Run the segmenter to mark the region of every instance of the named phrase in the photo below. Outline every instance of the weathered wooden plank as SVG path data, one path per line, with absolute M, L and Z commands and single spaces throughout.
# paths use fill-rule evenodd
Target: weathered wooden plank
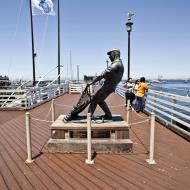
M 78 182 L 84 187 L 88 189 L 90 186 L 93 189 L 100 189 L 100 187 L 98 187 L 98 186 L 94 184 L 93 180 L 89 180 L 89 176 L 83 176 L 81 170 L 81 169 L 79 166 L 80 170 L 78 170 L 77 171 L 77 167 L 75 168 L 72 167 L 72 165 L 68 165 L 68 163 L 64 161 L 67 160 L 66 155 L 63 155 L 57 154 L 57 156 L 52 157 L 54 163 L 55 161 L 60 168 L 61 168 L 66 172 L 72 176 L 73 180 Z M 80 174 L 79 172 L 80 171 Z
M 0 172 L 0 189 L 3 190 L 8 190 L 8 186 L 6 184 L 4 179 L 3 178 L 2 174 Z
M 7 152 L 4 148 L 5 147 L 0 146 L 0 153 L 3 159 L 6 160 L 7 165 L 9 169 L 13 174 L 15 177 L 16 175 L 16 179 L 19 184 L 19 185 L 22 189 L 26 189 L 30 190 L 34 189 L 27 179 L 23 172 L 20 170 L 15 162 L 15 161 L 12 160 Z M 16 157 L 15 158 L 16 160 Z
M 13 190 L 21 190 L 21 188 L 18 183 L 16 177 L 15 175 L 14 177 L 14 173 L 12 173 L 7 165 L 7 161 L 3 159 L 1 153 L 0 155 L 0 169 L 4 180 L 8 188 L 8 189 Z
M 2 138 L 0 140 L 1 144 L 7 145 L 6 146 L 7 152 L 8 152 L 11 159 L 14 160 L 15 164 L 17 164 L 17 165 L 22 172 L 24 176 L 25 176 L 35 189 L 46 190 L 47 188 L 42 184 L 40 179 L 34 175 L 34 174 L 30 169 L 24 162 L 24 160 L 19 156 L 23 155 L 23 153 L 19 148 L 18 146 L 14 147 L 15 144 L 13 143 L 11 144 L 12 140 L 10 143 L 9 141 L 5 139 L 5 134 L 0 132 Z M 24 156 L 25 158 L 25 153 Z
M 22 111 L 0 111 L 0 129 L 6 122 L 10 122 L 9 121 L 17 118 L 18 116 L 23 115 L 24 112 Z
M 111 179 L 105 176 L 106 175 L 101 175 L 101 174 L 96 166 L 92 167 L 90 167 L 84 164 L 86 155 L 82 155 L 82 156 L 78 154 L 70 155 L 66 155 L 63 157 L 62 155 L 58 154 L 57 156 L 67 165 L 74 170 L 79 171 L 80 171 L 80 175 L 81 174 L 89 180 L 93 182 L 96 185 L 102 189 L 114 189 L 117 187 L 118 189 L 118 185 L 116 184 L 112 185 L 113 181 L 109 180 Z
M 125 189 L 141 189 L 141 188 L 131 183 L 127 180 L 126 179 L 124 183 L 120 181 L 123 181 L 121 180 L 118 181 L 119 176 L 117 179 L 117 177 L 115 178 L 114 174 L 111 172 L 105 167 L 104 167 L 101 165 L 97 163 L 97 159 L 100 159 L 98 158 L 102 156 L 100 155 L 95 159 L 95 163 L 96 165 L 88 172 L 92 172 L 93 174 L 94 175 L 102 180 L 114 188 L 119 189 L 123 189 L 123 185 Z M 80 160 L 81 164 L 84 163 L 84 159 L 81 159 L 81 157 L 77 155 L 75 155 L 78 159 L 78 163 Z M 87 168 L 84 169 L 87 170 Z M 74 163 L 74 158 L 73 161 Z
M 128 155 L 126 159 L 126 156 L 125 155 L 125 159 L 120 159 L 123 157 L 119 156 L 115 156 L 111 157 L 105 156 L 101 159 L 106 160 L 106 163 L 108 163 L 122 172 L 126 172 L 130 174 L 129 177 L 130 175 L 129 181 L 130 179 L 135 183 L 144 184 L 142 185 L 144 189 L 147 189 L 147 185 L 149 188 L 156 189 L 165 189 L 167 186 L 171 188 L 174 188 L 177 183 L 176 183 L 169 178 L 169 176 L 164 176 L 153 170 L 149 167 L 143 167 L 143 165 L 135 163 L 128 159 Z M 158 182 L 158 178 L 163 179 L 159 181 Z M 138 180 L 136 182 L 136 179 L 140 179 Z

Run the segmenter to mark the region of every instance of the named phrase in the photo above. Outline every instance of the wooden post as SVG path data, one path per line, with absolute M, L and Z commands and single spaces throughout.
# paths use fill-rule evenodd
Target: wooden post
M 91 113 L 87 113 L 87 159 L 85 161 L 86 164 L 94 164 L 94 160 L 92 160 L 91 147 Z
M 148 164 L 156 164 L 155 160 L 154 159 L 154 149 L 155 135 L 155 113 L 152 112 L 151 115 L 151 119 L 150 134 L 150 148 L 149 155 L 149 159 L 146 160 Z
M 28 157 L 26 161 L 24 162 L 27 163 L 31 163 L 33 162 L 32 157 L 31 142 L 31 137 L 30 122 L 30 114 L 31 113 L 27 112 L 25 114 L 26 130 L 26 134 L 27 146 L 27 155 Z
M 53 98 L 51 103 L 52 115 L 52 122 L 56 121 L 55 120 L 55 107 L 54 100 Z
M 129 124 L 129 114 L 130 104 L 130 100 L 128 99 L 127 103 L 127 107 L 126 120 L 127 124 Z

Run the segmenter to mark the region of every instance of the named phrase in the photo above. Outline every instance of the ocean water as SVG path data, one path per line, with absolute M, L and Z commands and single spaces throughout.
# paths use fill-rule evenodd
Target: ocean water
M 151 89 L 157 90 L 165 92 L 174 94 L 184 96 L 189 96 L 190 98 L 190 80 L 184 81 L 186 80 L 166 80 L 161 83 L 152 83 L 150 86 Z

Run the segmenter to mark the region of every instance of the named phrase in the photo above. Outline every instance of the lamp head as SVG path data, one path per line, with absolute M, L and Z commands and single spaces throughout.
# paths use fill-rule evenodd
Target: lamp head
M 127 32 L 131 32 L 132 31 L 132 27 L 133 23 L 132 21 L 128 19 L 128 22 L 126 24 L 126 28 Z

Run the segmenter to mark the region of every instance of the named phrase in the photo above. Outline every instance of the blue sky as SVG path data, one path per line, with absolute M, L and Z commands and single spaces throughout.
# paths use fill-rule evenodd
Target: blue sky
M 78 64 L 80 68 L 80 78 L 85 74 L 92 75 L 101 73 L 106 68 L 106 52 L 113 48 L 119 48 L 121 51 L 121 57 L 125 66 L 124 79 L 127 75 L 127 34 L 125 26 L 128 11 L 132 11 L 136 14 L 132 17 L 134 23 L 131 35 L 131 77 L 136 78 L 143 76 L 147 78 L 156 78 L 161 75 L 165 78 L 190 78 L 190 16 L 190 0 L 98 0 L 60 0 L 61 18 L 61 63 L 64 67 L 63 78 L 67 75 L 70 76 L 70 52 L 72 52 L 73 77 L 76 78 L 77 68 Z M 9 75 L 11 79 L 20 78 L 32 79 L 31 35 L 30 31 L 29 0 L 1 0 L 0 11 L 0 75 Z M 55 16 L 34 16 L 34 28 L 35 50 L 37 54 L 36 63 L 36 76 L 42 76 L 57 65 L 57 15 Z M 53 70 L 47 77 L 53 78 L 56 76 L 57 70 Z M 54 0 L 54 9 L 57 14 L 57 0 Z

